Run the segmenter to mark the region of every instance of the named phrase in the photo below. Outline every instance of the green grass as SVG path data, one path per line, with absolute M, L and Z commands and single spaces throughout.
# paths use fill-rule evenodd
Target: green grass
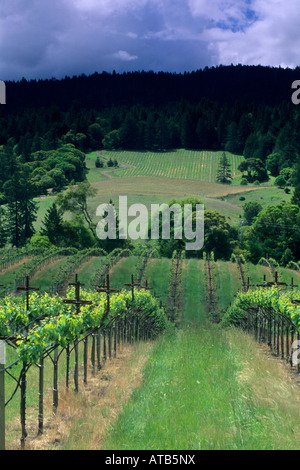
M 243 193 L 235 194 L 229 194 L 223 198 L 222 196 L 223 201 L 227 202 L 235 206 L 242 208 L 245 203 L 250 202 L 257 202 L 264 207 L 268 205 L 272 205 L 277 204 L 282 201 L 286 202 L 290 202 L 292 193 L 286 194 L 283 189 L 281 189 L 275 186 L 265 186 L 262 182 L 262 187 L 256 187 L 249 191 L 250 186 L 246 186 L 247 190 Z M 242 201 L 241 198 L 246 198 Z
M 93 256 L 83 262 L 74 272 L 74 277 L 76 273 L 77 274 L 80 281 L 84 284 L 86 289 L 94 287 L 92 285 L 91 287 L 91 282 L 98 271 L 101 267 L 103 262 L 103 257 L 95 256 Z
M 184 261 L 182 276 L 183 291 L 182 310 L 182 316 L 181 318 L 182 322 L 198 322 L 203 320 L 207 314 L 205 303 L 206 299 L 205 294 L 207 287 L 205 283 L 205 274 L 204 276 L 205 265 L 203 260 L 189 259 Z
M 27 260 L 23 260 L 21 263 L 17 263 L 7 269 L 3 270 L 0 274 L 0 284 L 4 284 L 6 288 L 10 289 L 14 287 L 15 283 L 15 279 L 17 278 L 18 270 L 24 265 L 28 262 L 28 258 Z
M 125 289 L 124 284 L 131 282 L 131 274 L 135 274 L 138 260 L 138 256 L 131 256 L 127 258 L 121 258 L 112 269 L 110 276 L 110 283 L 113 288 L 121 289 Z
M 62 265 L 67 261 L 67 257 L 65 256 L 58 259 L 54 260 L 54 262 L 43 267 L 31 280 L 31 284 L 37 287 L 41 290 L 48 290 L 53 287 L 56 278 L 60 271 Z
M 242 288 L 242 283 L 238 267 L 236 264 L 226 262 L 222 261 L 217 261 L 215 264 L 215 276 L 214 281 L 215 291 L 217 298 L 219 306 L 220 312 L 225 312 L 232 302 L 235 294 Z
M 169 291 L 170 273 L 172 266 L 171 260 L 166 258 L 160 259 L 153 259 L 149 261 L 147 265 L 145 270 L 143 283 L 148 279 L 149 285 L 153 288 L 152 292 L 159 296 L 165 305 L 167 304 Z
M 300 286 L 300 272 L 286 268 L 281 268 L 279 272 L 279 281 L 285 282 L 290 285 L 293 278 L 293 285 L 297 285 Z
M 246 352 L 248 357 L 256 355 L 257 345 L 240 332 L 230 333 L 215 328 L 202 322 L 165 334 L 157 343 L 144 371 L 143 385 L 135 391 L 131 399 L 108 434 L 103 448 L 117 450 L 194 450 L 299 449 L 299 413 L 296 402 L 288 402 L 296 397 L 295 390 L 285 386 L 286 401 L 281 394 L 277 402 L 272 403 L 273 394 L 277 397 L 277 383 L 269 385 L 268 394 L 260 396 L 257 390 L 266 385 L 243 379 L 247 370 L 243 364 L 243 358 Z M 262 369 L 257 372 L 263 376 L 266 365 L 263 361 Z
M 272 282 L 273 280 L 272 272 L 271 271 L 269 267 L 259 265 L 255 265 L 251 263 L 247 263 L 247 271 L 245 271 L 245 275 L 250 278 L 250 283 L 253 284 L 261 284 L 264 280 L 264 276 L 266 276 L 266 281 Z M 247 283 L 247 278 L 246 281 Z

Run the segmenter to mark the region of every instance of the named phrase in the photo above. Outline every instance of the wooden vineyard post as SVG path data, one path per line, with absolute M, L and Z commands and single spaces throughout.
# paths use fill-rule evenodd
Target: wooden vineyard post
M 289 360 L 289 332 L 290 324 L 288 320 L 286 320 L 286 362 L 290 361 Z
M 26 368 L 26 363 L 23 363 L 23 365 L 20 378 L 21 378 L 20 388 L 21 390 L 20 414 L 21 426 L 21 433 L 22 431 L 21 440 L 21 449 L 25 449 L 25 440 L 27 436 L 26 425 L 26 397 L 27 389 Z
M 76 274 L 74 283 L 70 283 L 69 285 L 75 287 L 75 299 L 64 299 L 64 303 L 68 304 L 75 305 L 77 316 L 80 312 L 80 310 L 81 306 L 86 305 L 92 305 L 92 301 L 82 300 L 80 298 L 80 290 L 81 286 L 84 286 L 84 284 L 80 283 L 78 279 L 78 274 Z M 79 369 L 78 358 L 78 338 L 76 337 L 74 341 L 75 364 L 74 373 L 74 378 L 75 392 L 78 392 L 79 388 L 78 383 L 78 373 Z
M 56 413 L 58 405 L 58 348 L 56 347 L 54 351 L 53 370 L 53 409 L 54 413 Z
M 142 288 L 140 289 L 143 289 L 147 291 L 149 291 L 153 289 L 153 288 L 149 286 L 148 281 L 147 279 L 145 282 L 145 285 L 140 287 Z M 137 328 L 138 330 L 139 326 L 137 323 Z
M 30 286 L 30 283 L 29 276 L 26 276 L 26 280 L 25 285 L 24 287 L 19 287 L 18 286 L 17 291 L 21 291 L 25 292 L 26 296 L 26 311 L 29 311 L 30 306 L 29 301 L 29 295 L 30 291 L 39 291 L 39 288 L 33 287 Z
M 69 374 L 70 356 L 70 348 L 69 344 L 67 344 L 66 349 L 66 387 L 68 390 L 69 386 Z
M 105 362 L 107 359 L 106 344 L 106 331 L 104 327 L 103 332 L 103 361 Z
M 23 368 L 21 372 L 21 382 L 20 386 L 21 390 L 21 403 L 20 407 L 21 425 L 22 430 L 21 443 L 21 448 L 24 449 L 25 447 L 25 440 L 27 436 L 26 425 L 26 399 L 27 389 L 26 368 L 26 364 L 23 364 Z M 30 279 L 27 274 L 25 282 L 25 286 L 19 287 L 17 289 L 18 292 L 24 292 L 26 296 L 26 310 L 28 314 L 30 308 L 30 304 L 29 297 L 30 291 L 39 291 L 39 288 L 30 286 Z M 27 335 L 27 330 L 25 327 L 25 335 Z
M 269 308 L 267 316 L 268 338 L 268 345 L 270 349 L 272 349 L 272 345 L 271 328 L 271 320 L 272 322 L 271 315 L 271 311 Z
M 293 367 L 293 350 L 294 334 L 294 327 L 292 324 L 291 333 L 291 351 L 289 359 L 290 366 Z
M 5 343 L 4 341 L 0 341 L 0 450 L 5 450 Z
M 279 316 L 278 312 L 276 318 L 277 326 L 276 343 L 276 356 L 279 357 L 279 353 L 280 337 L 280 327 Z
M 87 383 L 87 371 L 88 353 L 88 338 L 87 335 L 84 339 L 84 376 L 83 380 L 86 385 Z
M 114 340 L 113 349 L 113 354 L 114 358 L 116 358 L 117 350 L 117 321 L 118 320 L 114 319 L 113 326 L 113 336 Z
M 106 293 L 107 301 L 107 305 L 106 312 L 103 318 L 103 323 L 109 317 L 110 307 L 110 294 L 119 291 L 118 289 L 114 289 L 110 288 L 110 278 L 109 274 L 107 274 L 106 279 L 106 284 L 101 286 L 97 286 L 97 292 L 102 292 Z M 106 351 L 106 329 L 104 326 L 103 337 L 103 353 L 104 359 L 105 361 L 107 356 Z M 111 360 L 111 327 L 109 327 L 108 335 L 108 339 L 109 357 Z
M 281 358 L 284 359 L 284 320 L 282 315 L 281 320 Z
M 134 282 L 134 277 L 132 273 L 131 278 L 131 283 L 125 283 L 124 286 L 128 286 L 131 287 L 132 297 L 132 301 L 134 301 L 134 291 L 135 287 L 139 287 L 140 285 L 140 283 L 138 282 Z
M 78 345 L 78 339 L 76 336 L 76 338 L 74 341 L 74 354 L 75 358 L 74 367 L 74 388 L 75 392 L 78 392 L 79 390 L 79 384 L 78 380 L 79 376 L 79 364 Z
M 111 361 L 112 354 L 111 356 L 111 325 L 109 325 L 108 332 L 108 356 Z
M 38 435 L 44 434 L 43 433 L 43 424 L 44 410 L 43 406 L 44 388 L 44 359 L 43 355 L 40 356 L 39 369 L 39 403 L 38 424 Z
M 91 355 L 92 373 L 94 376 L 95 372 L 95 366 L 96 348 L 96 343 L 95 330 L 92 335 L 92 340 Z
M 134 276 L 132 273 L 131 278 L 131 283 L 125 283 L 124 286 L 128 286 L 131 287 L 132 301 L 133 302 L 134 302 L 135 296 L 135 287 L 140 287 L 140 283 L 138 282 L 134 282 Z M 123 342 L 126 341 L 126 329 L 128 329 L 128 325 L 130 329 L 130 326 L 127 321 L 127 317 L 125 317 L 123 327 Z
M 99 372 L 101 369 L 101 362 L 100 358 L 101 350 L 101 334 L 100 327 L 97 331 L 96 345 L 97 357 L 97 368 Z

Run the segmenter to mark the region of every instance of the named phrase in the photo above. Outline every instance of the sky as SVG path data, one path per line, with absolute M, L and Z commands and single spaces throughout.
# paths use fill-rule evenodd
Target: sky
M 176 73 L 201 69 L 222 64 L 264 65 L 294 68 L 300 65 L 300 0 L 294 0 L 16 0 L 0 0 L 0 80 L 9 80 L 55 78 L 106 71 L 120 73 L 128 71 L 163 71 Z

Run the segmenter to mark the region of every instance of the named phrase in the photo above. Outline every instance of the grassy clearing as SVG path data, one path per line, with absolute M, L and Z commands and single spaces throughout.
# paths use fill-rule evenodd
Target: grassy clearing
M 247 272 L 246 276 L 250 277 L 250 283 L 255 284 L 261 284 L 264 280 L 264 276 L 266 276 L 266 281 L 272 282 L 273 280 L 272 272 L 271 271 L 269 267 L 259 265 L 255 265 L 251 263 L 247 263 Z
M 299 449 L 300 426 L 299 422 L 299 395 L 282 367 L 276 362 L 270 361 L 257 348 L 257 344 L 250 338 L 237 331 L 224 332 L 203 323 L 196 326 L 195 324 L 165 335 L 158 342 L 145 369 L 142 386 L 136 390 L 116 422 L 112 426 L 103 444 L 104 449 L 159 450 L 220 449 L 229 450 L 252 449 Z
M 290 202 L 291 198 L 291 194 L 286 194 L 283 189 L 281 189 L 275 186 L 271 186 L 269 187 L 264 184 L 263 183 L 262 187 L 257 187 L 245 186 L 245 193 L 234 194 L 232 193 L 222 198 L 227 202 L 235 206 L 242 208 L 243 205 L 248 202 L 257 202 L 264 207 L 268 205 L 272 205 L 277 204 L 282 201 L 286 202 Z

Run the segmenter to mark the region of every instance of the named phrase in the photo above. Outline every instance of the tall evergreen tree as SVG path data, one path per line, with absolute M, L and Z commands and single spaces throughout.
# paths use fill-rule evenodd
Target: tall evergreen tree
M 61 213 L 58 209 L 56 204 L 54 202 L 53 205 L 48 209 L 42 222 L 43 227 L 41 231 L 41 235 L 44 235 L 48 237 L 51 243 L 55 245 L 59 245 L 62 239 L 63 235 L 63 217 Z
M 222 152 L 222 154 L 220 158 L 218 166 L 216 179 L 218 183 L 226 184 L 230 184 L 231 182 L 232 177 L 231 172 L 231 165 L 225 152 Z

